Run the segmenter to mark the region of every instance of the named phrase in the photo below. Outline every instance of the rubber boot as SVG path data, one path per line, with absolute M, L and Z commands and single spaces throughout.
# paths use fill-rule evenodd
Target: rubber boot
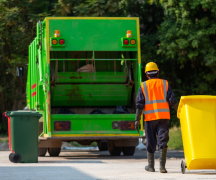
M 166 159 L 167 152 L 167 148 L 163 148 L 165 149 L 160 149 L 159 151 L 160 165 L 160 172 L 163 173 L 167 173 L 167 170 L 165 169 Z
M 148 166 L 145 167 L 145 170 L 151 172 L 155 172 L 154 164 L 154 160 L 155 158 L 154 153 L 151 153 L 147 152 Z

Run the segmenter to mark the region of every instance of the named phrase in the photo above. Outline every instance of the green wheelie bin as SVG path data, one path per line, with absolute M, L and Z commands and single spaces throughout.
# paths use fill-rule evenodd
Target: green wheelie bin
M 37 163 L 38 161 L 38 140 L 39 124 L 39 120 L 42 115 L 39 113 L 35 111 L 17 110 L 19 111 L 13 111 L 7 112 L 5 113 L 8 118 L 9 123 L 8 130 L 9 134 L 10 134 L 9 138 L 10 146 L 10 150 L 13 152 L 9 155 L 9 159 L 11 162 L 18 163 L 18 162 L 25 163 Z

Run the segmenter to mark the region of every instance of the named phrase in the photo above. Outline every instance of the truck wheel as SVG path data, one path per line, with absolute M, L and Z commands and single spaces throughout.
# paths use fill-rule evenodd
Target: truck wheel
M 57 148 L 48 148 L 48 153 L 49 151 L 50 156 L 59 156 L 59 155 L 61 151 L 61 147 Z
M 127 147 L 123 147 L 122 151 L 123 151 L 124 156 L 133 156 L 135 152 L 135 148 L 137 147 L 134 146 L 131 146 Z
M 108 146 L 107 141 L 102 141 L 104 140 L 97 142 L 98 147 L 99 151 L 107 151 L 108 150 Z
M 38 148 L 38 156 L 42 157 L 46 155 L 47 151 L 47 148 Z
M 11 153 L 9 156 L 9 160 L 14 163 L 17 163 L 21 161 L 21 156 L 19 154 L 15 154 Z
M 108 149 L 111 156 L 120 156 L 122 149 L 122 147 L 117 147 L 115 146 L 113 141 L 108 141 Z

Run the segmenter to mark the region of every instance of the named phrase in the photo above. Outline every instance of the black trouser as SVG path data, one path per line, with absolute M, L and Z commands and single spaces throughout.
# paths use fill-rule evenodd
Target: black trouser
M 146 121 L 145 124 L 145 132 L 147 143 L 147 151 L 150 153 L 154 153 L 156 150 L 156 145 L 158 145 L 158 150 L 163 149 L 168 147 L 167 144 L 169 140 L 169 120 L 167 119 L 158 119 L 160 120 Z M 156 136 L 157 133 L 157 138 Z

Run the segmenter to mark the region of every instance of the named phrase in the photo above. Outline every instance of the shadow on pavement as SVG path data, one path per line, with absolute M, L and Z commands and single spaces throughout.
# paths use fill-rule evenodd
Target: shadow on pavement
M 138 160 L 147 159 L 147 151 L 145 150 L 136 150 L 134 156 L 124 156 L 122 152 L 120 156 L 111 156 L 108 151 L 62 151 L 60 155 L 60 157 L 56 157 L 54 161 L 58 160 L 58 158 L 63 158 L 69 160 L 79 160 L 81 159 L 86 160 L 86 161 L 86 163 L 91 163 L 91 161 L 88 161 L 87 160 L 95 160 L 104 159 L 108 160 L 121 159 L 127 159 L 125 160 L 131 159 Z M 184 157 L 184 152 L 182 151 L 169 150 L 167 154 L 167 159 L 179 159 L 177 158 L 183 159 Z M 155 156 L 156 159 L 160 158 L 159 157 L 159 153 L 160 152 L 156 151 Z M 49 162 L 49 158 L 54 158 L 47 155 L 46 157 L 47 159 L 43 162 Z M 85 163 L 85 162 L 85 161 L 80 162 L 78 161 L 71 161 L 69 162 L 76 163 Z M 94 163 L 103 163 L 100 161 L 94 161 Z M 63 160 L 59 160 L 58 162 Z
M 67 159 L 67 160 L 63 160 L 53 161 L 38 161 L 38 163 L 80 163 L 78 164 L 83 163 L 105 163 L 101 161 L 91 161 L 93 160 L 89 161 L 84 160 L 80 161 L 67 161 L 68 159 L 70 160 L 71 159 L 72 160 L 74 158 L 64 158 Z
M 198 175 L 206 175 L 210 176 L 214 175 L 215 177 L 216 173 L 215 171 L 207 172 L 208 171 L 207 169 L 204 173 L 203 170 L 195 170 L 197 171 L 194 170 L 190 171 L 186 170 L 185 174 Z M 216 177 L 214 178 L 215 180 L 216 178 Z M 208 179 L 210 178 L 205 178 Z M 200 179 L 202 179 L 201 177 Z
M 5 180 L 37 180 L 41 179 L 52 180 L 59 180 L 63 179 L 76 180 L 96 180 L 97 178 L 84 173 L 72 167 L 62 166 L 27 166 L 19 167 L 9 166 L 7 167 L 0 167 L 0 179 Z
M 89 152 L 92 154 L 90 155 L 83 155 L 80 157 L 86 157 L 86 156 L 91 158 L 95 157 L 98 158 L 102 157 L 100 158 L 118 159 L 140 159 L 147 158 L 147 151 L 145 150 L 136 150 L 134 156 L 124 156 L 122 152 L 120 156 L 110 156 L 109 152 L 107 151 L 83 151 L 85 152 Z M 184 153 L 183 151 L 173 150 L 168 150 L 167 154 L 167 158 L 180 158 L 180 159 L 184 158 Z M 159 158 L 159 151 L 156 151 L 155 154 L 155 158 Z M 73 156 L 73 155 L 69 157 L 78 157 L 77 155 Z M 74 151 L 68 151 L 72 153 Z M 95 155 L 97 156 L 92 156 Z M 78 152 L 77 150 L 76 152 Z

